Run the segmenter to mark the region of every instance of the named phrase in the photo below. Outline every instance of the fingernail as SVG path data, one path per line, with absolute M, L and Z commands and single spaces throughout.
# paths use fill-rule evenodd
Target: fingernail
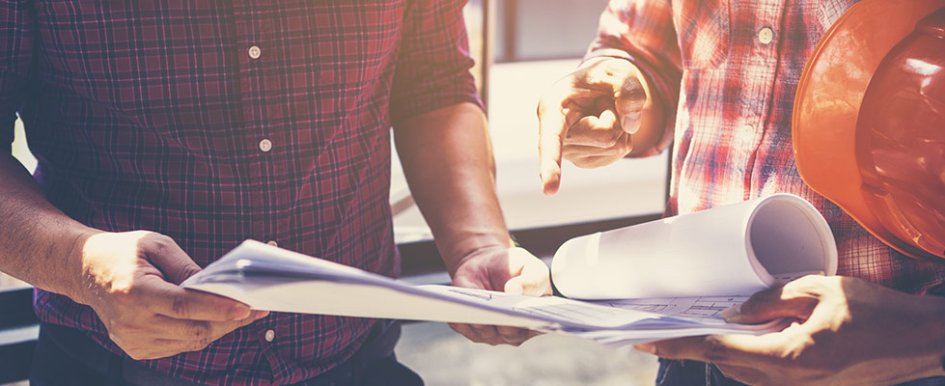
M 258 320 L 259 319 L 263 318 L 269 315 L 271 313 L 268 311 L 254 311 L 253 314 L 253 318 Z
M 242 320 L 248 318 L 251 314 L 251 309 L 247 306 L 243 304 L 237 304 L 232 307 L 230 312 L 232 320 Z
M 721 312 L 721 316 L 725 321 L 730 322 L 734 322 L 738 320 L 741 315 L 741 304 L 737 304 L 727 308 Z
M 542 190 L 543 194 L 547 196 L 551 196 L 555 194 L 558 190 L 558 181 L 553 176 L 549 175 L 542 175 Z
M 641 343 L 643 344 L 638 344 L 634 345 L 634 349 L 651 354 L 655 354 L 656 350 L 656 349 L 655 345 L 648 343 Z
M 635 134 L 639 129 L 639 124 L 641 113 L 637 112 L 629 113 L 623 115 L 621 121 L 621 126 L 623 130 L 629 134 Z

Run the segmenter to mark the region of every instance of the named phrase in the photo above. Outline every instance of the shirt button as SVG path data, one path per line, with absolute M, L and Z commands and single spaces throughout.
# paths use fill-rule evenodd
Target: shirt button
M 257 46 L 251 46 L 248 50 L 248 54 L 251 59 L 258 59 L 261 55 L 261 49 Z
M 760 43 L 767 45 L 773 41 L 774 33 L 772 29 L 768 27 L 763 27 L 758 33 L 758 39 Z
M 278 247 L 278 243 L 276 241 L 272 240 L 271 240 L 267 242 L 267 244 L 274 247 Z
M 263 152 L 269 152 L 272 148 L 272 142 L 268 139 L 263 139 L 258 143 L 259 149 Z
M 265 332 L 264 338 L 266 341 L 271 343 L 275 338 L 275 331 L 271 329 L 270 329 Z

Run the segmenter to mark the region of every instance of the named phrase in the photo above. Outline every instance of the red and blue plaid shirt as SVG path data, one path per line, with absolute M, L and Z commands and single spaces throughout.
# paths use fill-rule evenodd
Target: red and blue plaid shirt
M 72 217 L 88 225 L 109 231 L 152 230 L 172 236 L 199 264 L 206 265 L 245 239 L 272 240 L 282 247 L 386 275 L 399 273 L 389 207 L 390 127 L 407 118 L 448 105 L 464 102 L 478 103 L 462 14 L 463 1 L 441 0 L 250 1 L 244 0 L 170 1 L 0 0 L 0 150 L 9 152 L 16 112 L 23 119 L 31 149 L 40 162 L 35 176 L 51 202 Z M 205 350 L 147 362 L 150 367 L 179 378 L 201 383 L 286 384 L 314 377 L 348 358 L 364 342 L 373 320 L 292 314 L 274 314 L 215 342 Z M 62 296 L 37 290 L 35 308 L 42 321 L 80 329 L 111 350 L 120 353 L 93 311 Z M 277 333 L 271 343 L 264 338 L 270 328 Z
M 791 113 L 796 88 L 804 65 L 822 35 L 855 0 L 770 0 L 748 1 L 720 0 L 613 0 L 601 18 L 599 36 L 591 47 L 589 56 L 613 56 L 630 58 L 647 74 L 655 94 L 667 106 L 666 115 L 672 119 L 660 147 L 649 154 L 658 153 L 673 143 L 672 183 L 668 214 L 685 213 L 740 201 L 777 192 L 795 193 L 812 202 L 828 220 L 838 243 L 839 255 L 839 274 L 859 277 L 910 292 L 921 292 L 945 280 L 945 265 L 922 263 L 907 258 L 882 244 L 837 207 L 807 187 L 799 176 L 793 156 L 791 141 Z

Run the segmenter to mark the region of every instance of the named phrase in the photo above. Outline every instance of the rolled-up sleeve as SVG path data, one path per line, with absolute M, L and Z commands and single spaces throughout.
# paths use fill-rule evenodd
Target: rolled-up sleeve
M 0 151 L 7 153 L 11 152 L 17 110 L 22 102 L 30 72 L 33 53 L 34 23 L 30 1 L 22 0 L 0 0 L 0 91 Z
M 473 103 L 482 106 L 471 71 L 475 61 L 470 56 L 466 27 L 463 16 L 464 1 L 448 0 L 414 0 L 404 17 L 404 30 L 393 83 L 390 106 L 392 122 L 394 126 L 408 118 L 443 107 L 464 102 Z
M 611 0 L 607 8 L 601 15 L 597 37 L 591 45 L 585 59 L 602 56 L 608 56 L 625 58 L 633 62 L 646 76 L 653 97 L 658 98 L 665 111 L 666 125 L 663 136 L 654 149 L 640 156 L 654 155 L 665 150 L 673 140 L 676 111 L 679 98 L 681 75 L 681 65 L 680 52 L 673 20 L 672 3 L 668 0 Z

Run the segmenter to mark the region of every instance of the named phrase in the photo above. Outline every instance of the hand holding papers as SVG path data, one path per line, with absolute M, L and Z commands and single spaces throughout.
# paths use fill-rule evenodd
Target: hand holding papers
M 609 344 L 623 345 L 637 342 L 696 335 L 732 333 L 764 333 L 783 327 L 778 321 L 762 325 L 725 324 L 719 313 L 730 305 L 745 301 L 753 291 L 775 283 L 778 274 L 805 271 L 835 272 L 836 252 L 826 223 L 809 204 L 794 196 L 777 195 L 717 210 L 726 215 L 712 215 L 716 210 L 703 212 L 701 222 L 682 216 L 654 227 L 653 223 L 573 239 L 560 249 L 553 264 L 554 277 L 565 294 L 593 300 L 584 301 L 555 297 L 533 297 L 445 286 L 418 286 L 249 240 L 181 285 L 187 288 L 209 292 L 236 299 L 258 310 L 511 326 L 575 334 Z M 699 273 L 713 277 L 700 278 Z
M 558 250 L 552 265 L 553 282 L 563 295 L 597 303 L 609 299 L 636 299 L 622 302 L 636 306 L 651 305 L 645 310 L 694 319 L 706 324 L 720 323 L 720 309 L 746 301 L 753 293 L 809 274 L 834 275 L 837 269 L 837 250 L 830 228 L 818 211 L 802 198 L 788 194 L 776 194 L 767 197 L 615 230 L 579 237 L 568 241 Z M 582 335 L 602 342 L 619 344 L 658 339 L 655 335 L 642 335 L 637 332 L 599 331 Z

